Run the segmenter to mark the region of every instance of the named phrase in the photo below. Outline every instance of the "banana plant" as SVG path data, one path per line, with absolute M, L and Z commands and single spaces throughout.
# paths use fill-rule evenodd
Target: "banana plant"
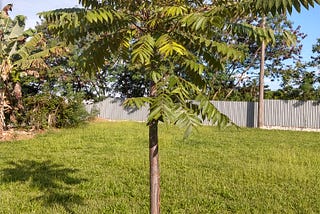
M 34 30 L 31 29 L 25 30 L 25 21 L 26 17 L 19 15 L 12 19 L 8 16 L 8 12 L 3 9 L 0 16 L 0 134 L 2 137 L 3 130 L 6 126 L 5 122 L 6 120 L 5 115 L 9 115 L 11 121 L 15 121 L 14 111 L 23 110 L 22 97 L 22 89 L 20 81 L 24 76 L 31 75 L 38 77 L 40 72 L 46 71 L 49 67 L 46 62 L 45 59 L 52 55 L 60 55 L 64 53 L 66 49 L 62 46 L 58 46 L 50 48 L 46 48 L 46 41 L 42 33 L 38 33 Z

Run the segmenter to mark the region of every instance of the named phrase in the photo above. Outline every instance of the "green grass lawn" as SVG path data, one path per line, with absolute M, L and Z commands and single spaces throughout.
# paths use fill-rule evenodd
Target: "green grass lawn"
M 183 141 L 183 130 L 161 126 L 160 131 L 161 197 L 161 213 L 320 213 L 320 133 L 295 132 L 291 131 L 272 131 L 252 129 L 230 129 L 220 130 L 210 127 L 203 127 Z M 78 128 L 55 131 L 40 135 L 30 140 L 0 143 L 0 213 L 113 213 L 148 213 L 149 201 L 148 170 L 148 130 L 144 123 L 122 122 L 99 122 Z

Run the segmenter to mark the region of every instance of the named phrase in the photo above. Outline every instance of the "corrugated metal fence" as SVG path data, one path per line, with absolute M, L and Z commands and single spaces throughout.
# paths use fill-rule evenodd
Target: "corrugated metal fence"
M 264 100 L 264 109 L 265 126 L 268 127 L 288 128 L 299 129 L 320 129 L 320 103 L 315 101 L 279 100 Z M 103 101 L 95 104 L 87 105 L 86 107 L 89 112 L 94 109 L 98 111 L 98 117 L 111 120 L 122 120 L 145 121 L 148 114 L 148 108 L 146 107 L 139 110 L 127 108 L 123 108 L 122 104 L 123 100 L 119 99 L 107 99 Z M 226 115 L 235 123 L 241 127 L 257 127 L 258 103 L 254 102 L 215 101 L 213 103 L 217 108 L 217 109 Z

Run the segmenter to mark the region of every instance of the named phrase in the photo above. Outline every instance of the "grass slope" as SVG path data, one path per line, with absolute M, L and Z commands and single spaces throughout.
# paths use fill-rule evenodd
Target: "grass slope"
M 210 127 L 202 127 L 187 140 L 182 141 L 183 131 L 173 127 L 167 128 L 161 125 L 160 136 L 161 189 L 161 208 L 163 213 L 320 213 L 320 144 L 319 133 L 247 129 L 232 129 L 220 130 Z M 129 122 L 100 122 L 79 128 L 62 130 L 41 135 L 31 140 L 0 143 L 0 213 L 148 213 L 149 202 L 148 171 L 148 130 L 145 124 Z

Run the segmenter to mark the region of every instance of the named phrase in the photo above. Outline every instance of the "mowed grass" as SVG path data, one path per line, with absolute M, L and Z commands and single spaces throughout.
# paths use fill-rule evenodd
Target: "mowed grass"
M 161 197 L 161 213 L 320 213 L 320 133 L 247 129 L 228 128 L 223 130 L 211 127 L 202 127 L 187 140 L 183 140 L 183 131 L 175 127 L 160 126 Z M 74 129 L 52 131 L 30 140 L 0 143 L 0 213 L 140 213 L 148 213 L 149 203 L 148 129 L 143 123 L 125 122 L 98 122 Z

